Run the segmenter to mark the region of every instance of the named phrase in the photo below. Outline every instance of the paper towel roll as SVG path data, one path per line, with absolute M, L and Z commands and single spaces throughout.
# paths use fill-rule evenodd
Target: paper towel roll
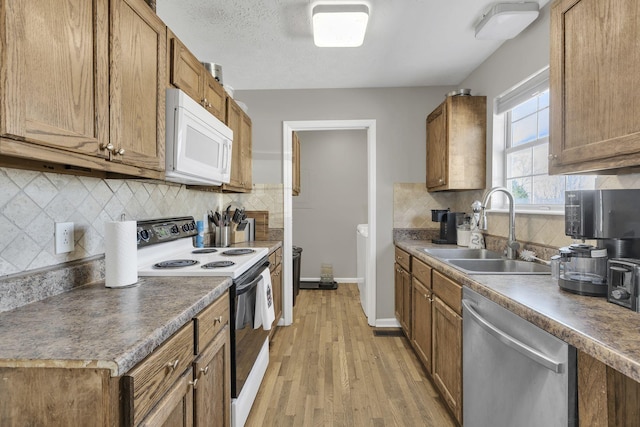
M 137 266 L 137 225 L 136 221 L 105 222 L 105 286 L 112 288 L 123 287 L 133 285 L 138 281 Z

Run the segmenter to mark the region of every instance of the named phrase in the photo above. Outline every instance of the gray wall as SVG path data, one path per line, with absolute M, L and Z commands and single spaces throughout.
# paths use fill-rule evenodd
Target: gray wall
M 301 143 L 301 191 L 299 196 L 293 197 L 293 245 L 302 247 L 303 251 L 301 270 L 302 278 L 316 278 L 320 276 L 320 267 L 322 263 L 332 263 L 335 278 L 356 278 L 356 225 L 367 222 L 367 136 L 366 130 L 351 130 L 349 131 L 314 131 L 298 132 Z
M 393 242 L 392 238 L 393 218 L 393 182 L 422 182 L 425 178 L 425 117 L 443 101 L 445 95 L 452 87 L 419 87 L 408 88 L 307 90 L 255 91 L 236 91 L 235 97 L 248 105 L 253 124 L 254 182 L 282 183 L 282 122 L 302 120 L 342 120 L 375 119 L 377 134 L 377 161 L 376 168 L 377 190 L 377 255 L 376 259 L 377 283 L 377 315 L 378 319 L 393 318 Z

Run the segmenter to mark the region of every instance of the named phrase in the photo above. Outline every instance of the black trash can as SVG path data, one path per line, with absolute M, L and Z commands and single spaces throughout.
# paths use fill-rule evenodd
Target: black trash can
M 293 304 L 295 307 L 296 298 L 299 292 L 300 286 L 301 254 L 303 250 L 300 247 L 294 246 L 292 248 L 293 274 Z

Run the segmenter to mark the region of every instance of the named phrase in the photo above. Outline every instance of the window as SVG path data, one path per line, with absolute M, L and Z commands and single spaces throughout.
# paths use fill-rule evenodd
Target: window
M 548 176 L 549 132 L 549 89 L 548 68 L 496 99 L 495 113 L 502 116 L 496 123 L 504 122 L 504 154 L 502 159 L 504 163 L 502 185 L 509 189 L 513 195 L 516 204 L 523 208 L 534 210 L 563 210 L 565 190 L 584 189 L 593 189 L 595 184 L 596 176 L 560 175 Z

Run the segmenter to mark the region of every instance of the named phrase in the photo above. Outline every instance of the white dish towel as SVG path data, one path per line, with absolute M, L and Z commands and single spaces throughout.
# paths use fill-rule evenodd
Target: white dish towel
M 264 330 L 270 330 L 275 317 L 272 283 L 271 280 L 270 271 L 267 267 L 261 274 L 261 279 L 257 285 L 256 300 L 254 324 L 254 330 L 262 326 Z

